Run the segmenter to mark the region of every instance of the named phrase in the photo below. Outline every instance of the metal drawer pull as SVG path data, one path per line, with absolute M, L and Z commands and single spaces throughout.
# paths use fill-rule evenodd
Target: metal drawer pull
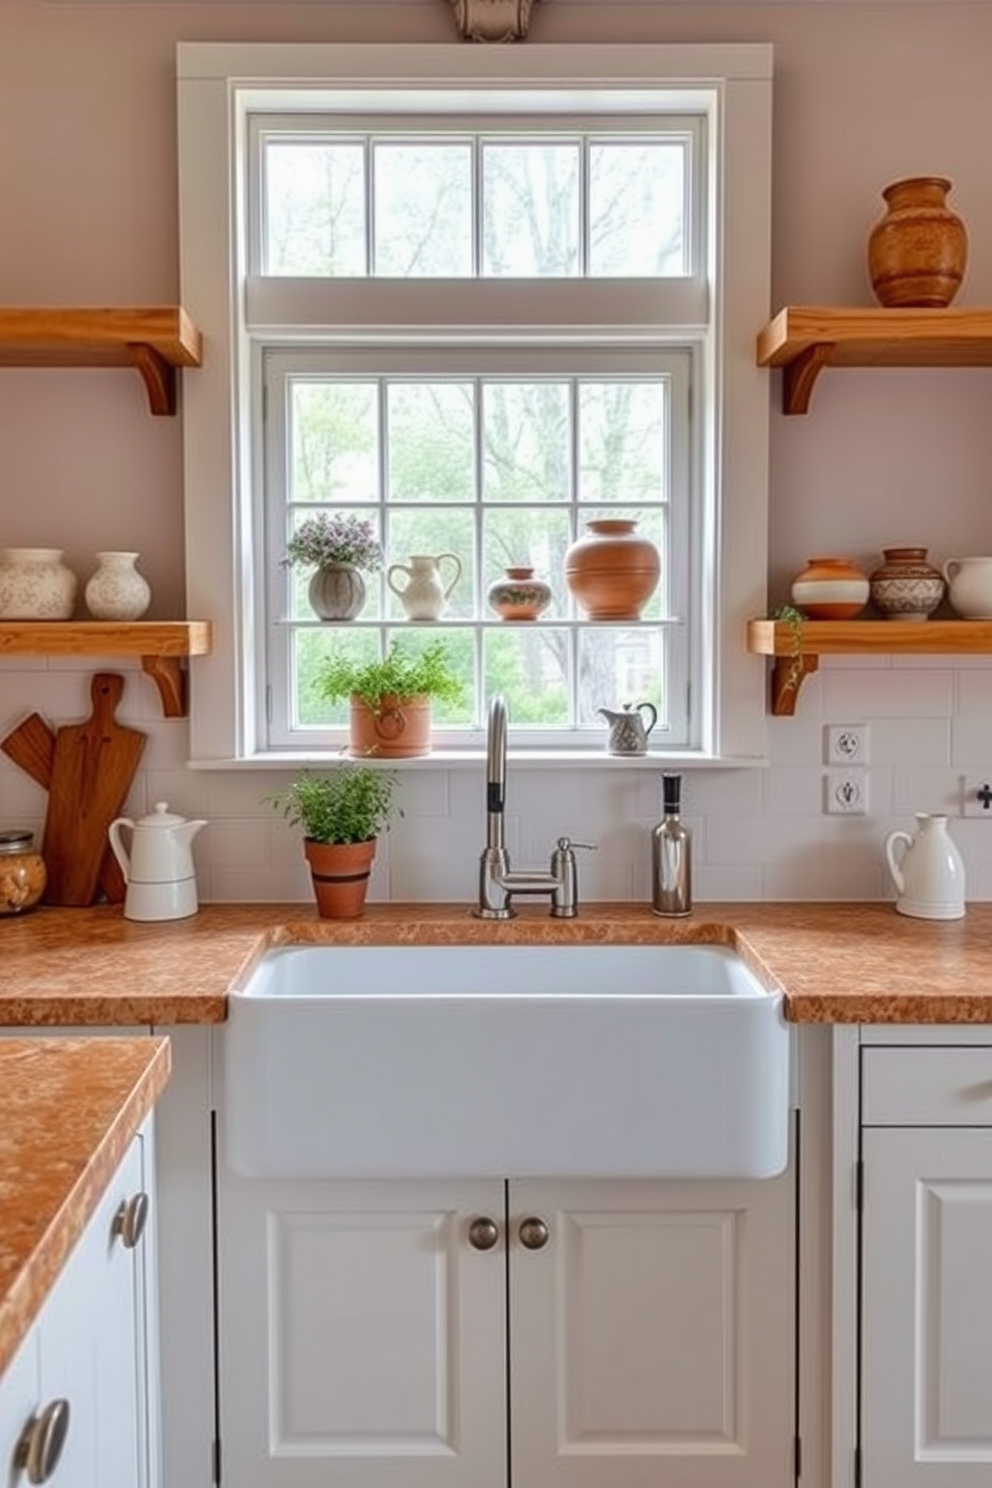
M 14 1469 L 26 1471 L 28 1481 L 33 1484 L 47 1483 L 56 1470 L 65 1444 L 70 1418 L 70 1403 L 62 1397 L 54 1400 L 41 1412 L 27 1423 L 15 1448 Z
M 122 1242 L 126 1248 L 133 1248 L 139 1243 L 147 1221 L 149 1209 L 149 1200 L 145 1191 L 141 1191 L 128 1200 L 122 1201 L 114 1217 L 112 1225 L 112 1234 L 121 1236 Z
M 468 1237 L 471 1245 L 476 1249 L 482 1251 L 487 1251 L 491 1249 L 497 1244 L 499 1237 L 499 1230 L 495 1221 L 488 1217 L 478 1217 L 469 1224 Z
M 540 1250 L 548 1243 L 550 1236 L 549 1228 L 543 1220 L 534 1216 L 530 1216 L 521 1221 L 519 1229 L 519 1238 L 522 1245 L 529 1250 Z

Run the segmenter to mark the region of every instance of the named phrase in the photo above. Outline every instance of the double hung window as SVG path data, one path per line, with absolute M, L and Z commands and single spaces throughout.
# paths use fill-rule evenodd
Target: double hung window
M 764 381 L 752 381 L 727 335 L 752 334 L 767 309 L 767 49 L 725 48 L 699 81 L 700 50 L 607 48 L 605 59 L 576 48 L 336 48 L 189 47 L 179 49 L 184 302 L 207 331 L 207 366 L 186 400 L 189 602 L 230 616 L 230 628 L 193 699 L 193 754 L 204 760 L 321 756 L 342 747 L 347 707 L 321 695 L 320 668 L 331 653 L 361 659 L 441 641 L 463 683 L 461 702 L 435 705 L 435 751 L 478 746 L 491 693 L 507 695 L 513 747 L 573 752 L 602 749 L 601 707 L 649 700 L 659 711 L 652 744 L 679 756 L 754 747 L 754 670 L 746 687 L 727 686 L 727 640 L 764 582 Z M 601 517 L 627 518 L 659 551 L 660 582 L 635 619 L 592 620 L 566 582 L 569 549 Z M 285 563 L 287 544 L 300 523 L 317 514 L 367 520 L 385 555 L 356 618 L 322 621 L 309 603 L 310 570 Z M 492 608 L 490 590 L 509 568 L 529 567 L 552 591 L 539 620 L 507 622 Z M 436 558 L 447 598 L 435 620 L 410 620 L 402 598 L 412 558 Z M 727 190 L 735 156 L 760 165 L 749 204 L 743 182 Z M 732 475 L 724 464 L 728 431 L 754 414 Z M 730 277 L 729 226 L 741 250 L 765 255 Z M 739 533 L 736 576 L 725 564 Z

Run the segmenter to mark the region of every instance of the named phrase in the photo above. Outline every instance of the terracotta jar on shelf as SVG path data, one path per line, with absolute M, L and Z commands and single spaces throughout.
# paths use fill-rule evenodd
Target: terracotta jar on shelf
M 899 621 L 924 621 L 939 605 L 944 595 L 945 583 L 941 573 L 926 561 L 928 549 L 924 547 L 894 547 L 882 549 L 883 563 L 870 574 L 870 597 L 874 606 L 884 618 Z
M 490 583 L 487 592 L 487 600 L 492 609 L 505 621 L 534 621 L 547 609 L 552 597 L 551 586 L 541 579 L 534 579 L 534 568 L 525 566 L 512 566 L 505 569 L 505 576 Z
M 660 575 L 660 556 L 654 543 L 636 532 L 637 520 L 620 518 L 598 518 L 587 521 L 587 532 L 570 546 L 565 555 L 564 569 L 567 585 L 589 619 L 603 621 L 635 621 L 640 618 L 641 610 L 656 588 Z
M 869 599 L 869 579 L 848 557 L 816 557 L 808 559 L 807 566 L 792 580 L 791 595 L 793 604 L 812 620 L 839 620 L 852 619 L 861 613 Z
M 896 181 L 882 190 L 888 211 L 872 230 L 868 242 L 868 268 L 874 292 L 883 306 L 895 308 L 944 308 L 951 304 L 961 285 L 967 261 L 968 241 L 964 222 L 945 203 L 952 182 L 942 177 L 919 177 Z

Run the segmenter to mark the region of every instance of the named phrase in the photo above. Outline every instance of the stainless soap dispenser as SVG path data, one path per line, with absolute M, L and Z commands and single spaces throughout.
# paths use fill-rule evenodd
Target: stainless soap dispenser
M 692 913 L 691 868 L 691 834 L 680 820 L 681 774 L 664 773 L 663 778 L 663 818 L 651 832 L 652 864 L 652 907 L 655 914 L 666 917 L 684 917 Z

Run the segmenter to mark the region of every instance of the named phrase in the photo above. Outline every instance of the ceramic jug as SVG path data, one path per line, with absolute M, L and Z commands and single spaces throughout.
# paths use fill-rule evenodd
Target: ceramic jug
M 153 813 L 136 821 L 122 816 L 111 823 L 108 833 L 110 844 L 124 874 L 126 885 L 124 917 L 145 921 L 184 918 L 195 913 L 198 906 L 195 874 L 191 845 L 196 834 L 207 822 L 203 820 L 189 820 L 169 812 L 167 802 L 157 802 Z M 125 848 L 122 836 L 124 829 L 130 833 L 130 852 Z
M 448 599 L 462 572 L 462 563 L 454 553 L 442 553 L 434 556 L 424 555 L 411 556 L 406 564 L 393 564 L 388 568 L 386 576 L 388 586 L 399 597 L 408 619 L 418 621 L 436 621 L 444 612 Z M 454 574 L 445 586 L 439 566 L 447 560 L 454 566 Z M 396 574 L 406 574 L 406 582 L 400 586 L 393 580 Z
M 648 737 L 657 721 L 657 711 L 651 702 L 643 701 L 636 704 L 624 703 L 620 712 L 601 707 L 598 712 L 610 725 L 606 751 L 612 755 L 639 756 L 647 753 Z
M 965 914 L 965 872 L 962 858 L 949 833 L 946 816 L 916 813 L 917 830 L 915 836 L 902 831 L 891 832 L 885 840 L 886 860 L 898 894 L 896 908 L 901 914 L 928 919 L 956 919 Z
M 943 566 L 943 573 L 948 585 L 948 599 L 956 614 L 964 619 L 981 619 L 992 618 L 992 556 L 948 559 Z

